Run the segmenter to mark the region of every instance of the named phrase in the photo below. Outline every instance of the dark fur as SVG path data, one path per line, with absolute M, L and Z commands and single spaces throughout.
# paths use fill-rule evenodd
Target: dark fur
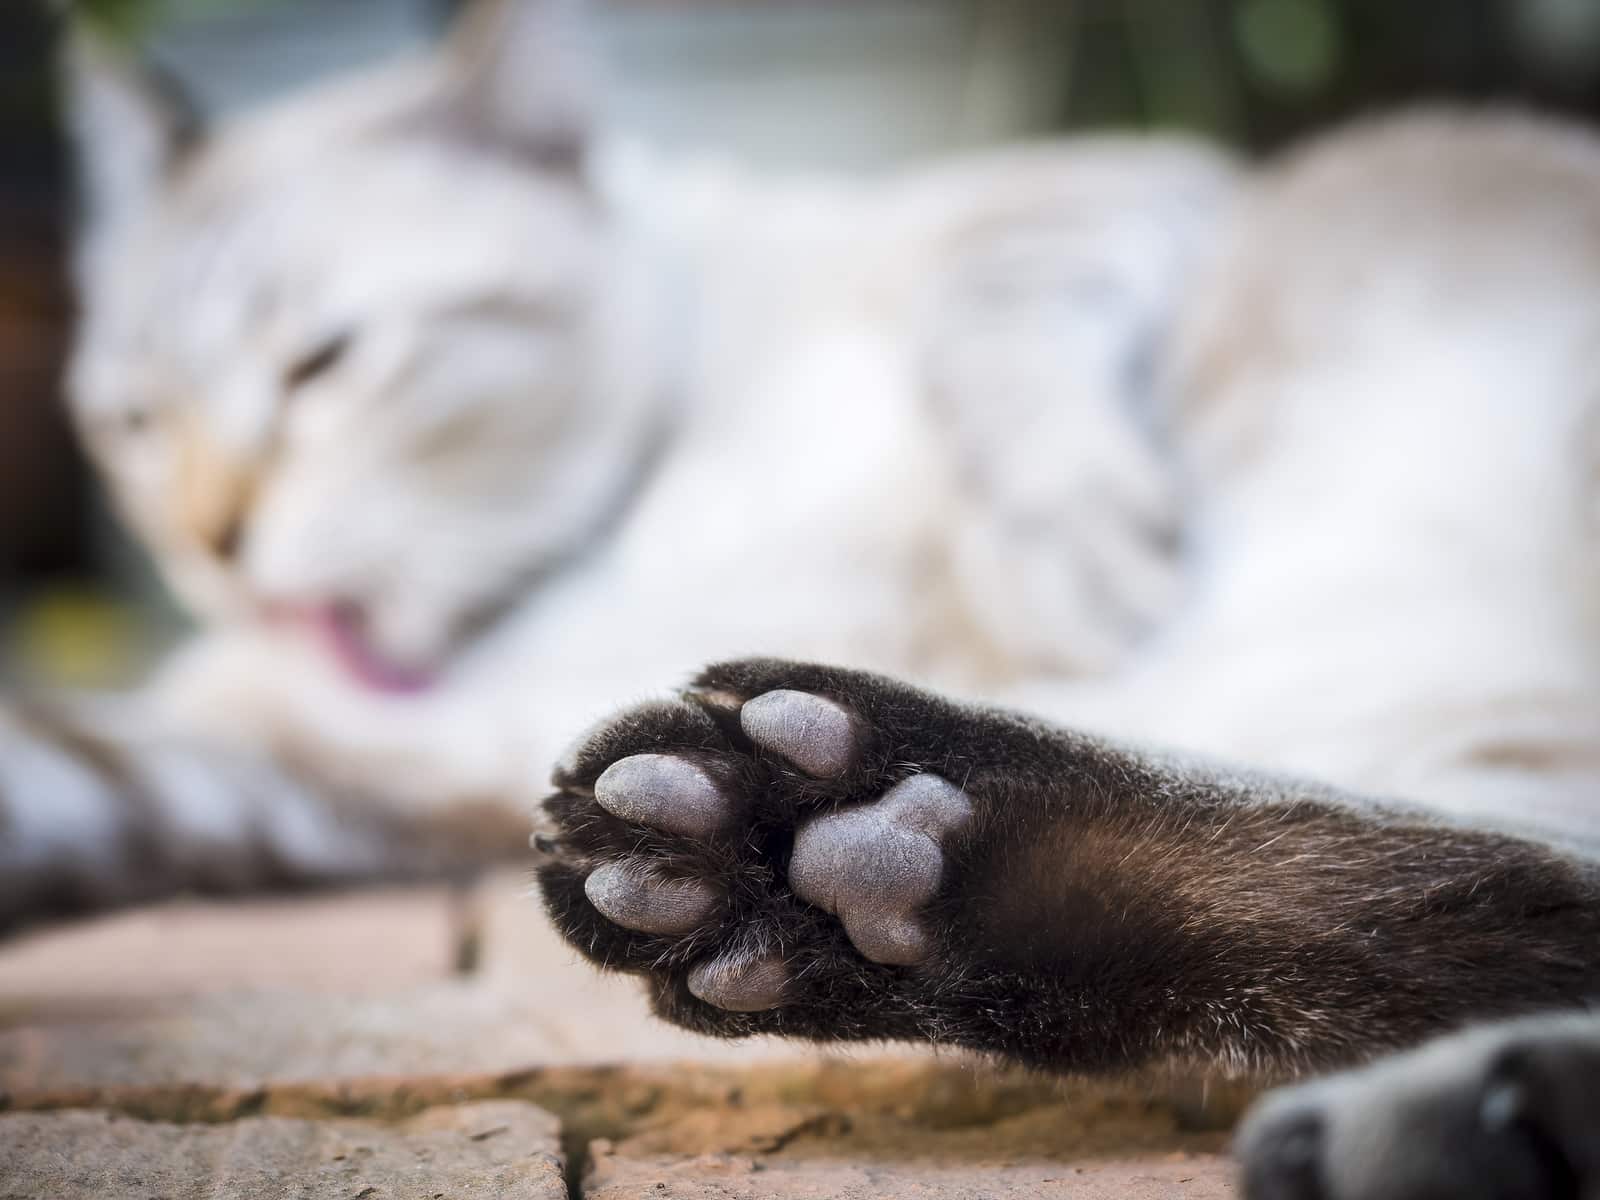
M 546 803 L 559 835 L 540 873 L 548 911 L 566 937 L 599 965 L 649 974 L 656 1011 L 673 1022 L 714 1035 L 774 1033 L 821 1040 L 902 1039 L 968 1047 L 1056 1071 L 1120 1069 L 1168 1059 L 1290 1070 L 1354 1059 L 1475 1018 L 1573 1006 L 1600 990 L 1600 967 L 1591 951 L 1600 932 L 1600 890 L 1593 870 L 1532 842 L 1450 827 L 1301 784 L 1180 766 L 1007 713 L 956 704 L 889 679 L 852 671 L 758 659 L 709 667 L 680 701 L 631 711 L 596 733 L 555 780 L 560 790 Z M 931 960 L 915 968 L 881 966 L 860 957 L 833 918 L 795 898 L 784 875 L 797 820 L 825 808 L 875 799 L 898 779 L 929 770 L 965 789 L 976 817 L 948 842 L 941 890 L 923 914 L 938 947 Z M 635 752 L 688 750 L 717 768 L 745 807 L 736 834 L 697 841 L 622 822 L 593 802 L 593 782 L 608 765 Z M 842 701 L 866 729 L 856 764 L 836 781 L 818 782 L 752 745 L 737 724 L 738 703 L 778 687 L 807 691 Z M 662 874 L 710 879 L 728 896 L 721 914 L 682 938 L 633 933 L 607 922 L 586 899 L 583 880 L 600 863 L 643 856 Z M 685 983 L 690 965 L 728 948 L 783 955 L 796 979 L 787 1004 L 765 1012 L 730 1013 L 695 998 Z
M 1363 1070 L 1275 1093 L 1247 1118 L 1236 1145 L 1244 1167 L 1244 1191 L 1251 1200 L 1525 1200 L 1593 1197 L 1600 1188 L 1600 1017 L 1562 1015 L 1513 1021 L 1475 1029 Z

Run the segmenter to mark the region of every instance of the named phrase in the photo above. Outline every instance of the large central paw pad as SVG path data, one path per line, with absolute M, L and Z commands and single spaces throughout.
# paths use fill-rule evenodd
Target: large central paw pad
M 598 731 L 557 778 L 564 791 L 548 803 L 558 831 L 553 862 L 541 869 L 548 905 L 569 939 L 605 964 L 671 976 L 696 999 L 727 1013 L 760 1013 L 790 1005 L 826 975 L 823 964 L 850 960 L 898 968 L 915 967 L 938 953 L 921 913 L 936 897 L 946 874 L 948 840 L 974 818 L 973 801 L 949 781 L 895 757 L 880 731 L 841 698 L 797 688 L 775 687 L 750 693 L 711 689 L 688 694 L 679 704 L 635 710 Z
M 787 877 L 797 896 L 840 918 L 853 945 L 867 959 L 884 964 L 914 965 L 931 954 L 930 940 L 917 919 L 917 911 L 934 897 L 944 871 L 943 838 L 965 824 L 972 814 L 972 804 L 961 790 L 934 774 L 919 774 L 896 784 L 877 801 L 813 818 L 799 829 Z

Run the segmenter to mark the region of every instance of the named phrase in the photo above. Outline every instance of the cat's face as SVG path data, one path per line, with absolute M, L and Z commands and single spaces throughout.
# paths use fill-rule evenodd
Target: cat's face
M 206 620 L 268 620 L 303 626 L 368 685 L 403 689 L 433 676 L 511 599 L 590 532 L 637 464 L 643 394 L 616 370 L 609 335 L 617 327 L 604 216 L 575 166 L 573 128 L 548 123 L 523 140 L 498 127 L 478 84 L 449 79 L 445 63 L 303 98 L 182 149 L 161 130 L 158 112 L 101 63 L 78 103 L 96 201 L 83 249 L 85 318 L 72 374 L 73 404 L 86 441 L 124 510 L 184 599 Z M 140 136 L 152 152 L 131 168 L 105 140 L 138 150 Z

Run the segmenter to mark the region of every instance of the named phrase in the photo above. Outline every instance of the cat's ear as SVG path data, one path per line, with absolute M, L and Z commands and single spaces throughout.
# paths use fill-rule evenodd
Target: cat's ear
M 175 87 L 99 36 L 82 28 L 73 30 L 66 38 L 62 62 L 64 108 L 75 148 L 80 209 L 79 250 L 80 266 L 105 250 L 128 224 L 149 208 L 182 158 L 193 150 L 200 138 L 200 122 Z
M 598 75 L 584 0 L 476 0 L 468 5 L 442 51 L 442 105 L 452 132 L 556 169 L 579 165 L 591 131 Z

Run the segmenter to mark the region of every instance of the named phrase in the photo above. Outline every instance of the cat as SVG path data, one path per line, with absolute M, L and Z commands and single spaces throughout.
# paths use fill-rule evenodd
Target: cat
M 992 154 L 875 182 L 761 179 L 724 162 L 664 156 L 599 129 L 578 20 L 561 0 L 475 4 L 437 54 L 308 91 L 208 131 L 172 91 L 90 36 L 71 40 L 66 77 L 86 203 L 75 266 L 84 308 L 68 382 L 75 421 L 118 506 L 200 628 L 133 696 L 18 701 L 0 715 L 0 797 L 13 835 L 0 848 L 0 925 L 187 889 L 222 890 L 470 869 L 490 854 L 522 855 L 552 761 L 592 719 L 707 658 L 760 648 L 849 660 L 969 688 L 1041 672 L 1104 670 L 1175 602 L 1174 510 L 1145 363 L 1235 186 L 1228 157 L 1184 138 L 1103 138 Z M 1003 363 L 1012 376 L 999 415 L 986 377 Z M 991 437 L 1005 423 L 1031 431 L 1022 444 Z
M 1353 1199 L 1589 1196 L 1600 1184 L 1600 1017 L 1579 1014 L 1600 994 L 1600 594 L 1596 589 L 1600 399 L 1590 378 L 1600 327 L 1600 142 L 1587 132 L 1512 114 L 1423 113 L 1354 128 L 1303 149 L 1249 183 L 1220 234 L 1220 250 L 1189 286 L 1169 336 L 1172 460 L 1186 493 L 1188 593 L 1169 621 L 1105 677 L 1031 684 L 1031 715 L 956 700 L 873 673 L 766 657 L 713 663 L 677 696 L 618 713 L 561 762 L 547 807 L 540 878 L 549 914 L 572 945 L 602 966 L 646 975 L 657 1014 L 699 1032 L 837 1041 L 899 1039 L 976 1050 L 1049 1072 L 1118 1071 L 1175 1063 L 1295 1076 L 1359 1062 L 1469 1022 L 1534 1013 L 1268 1097 L 1237 1139 L 1247 1196 Z
M 158 892 L 445 868 L 517 843 L 556 749 L 592 717 L 602 724 L 564 756 L 538 841 L 546 903 L 562 932 L 601 964 L 647 972 L 662 1015 L 710 1032 L 913 1038 L 989 1050 L 1049 1069 L 1118 1069 L 1159 1058 L 1292 1073 L 1356 1060 L 1471 1019 L 1571 1007 L 1594 993 L 1595 555 L 1592 200 L 1599 160 L 1587 134 L 1515 115 L 1424 114 L 1335 135 L 1257 176 L 1190 142 L 1092 139 L 951 164 L 876 183 L 770 180 L 610 142 L 588 124 L 585 78 L 557 3 L 484 8 L 437 59 L 302 98 L 213 136 L 199 134 L 106 58 L 81 63 L 78 107 L 93 200 L 80 262 L 87 311 L 72 380 L 78 419 L 123 508 L 207 628 L 132 706 L 77 704 L 16 720 L 0 763 L 8 819 L 7 916 Z M 1264 1110 L 1241 1138 L 1253 1194 L 1379 1195 L 1385 1183 L 1328 1165 L 1341 1111 L 1409 1112 L 1383 1076 L 1360 1076 Z M 604 718 L 609 707 L 715 658 L 687 696 Z M 1411 1075 L 1474 1116 L 1487 1076 Z M 1536 1117 L 1548 1160 L 1582 1171 L 1562 1126 Z M 1545 1020 L 1476 1035 L 1495 1044 L 1570 1036 Z M 860 667 L 1038 713 L 1026 719 L 860 671 Z M 1150 742 L 1254 764 L 1246 773 L 1139 747 Z M 753 651 L 851 663 L 851 671 L 731 657 Z M 1426 1167 L 1428 1126 L 1396 1140 Z

